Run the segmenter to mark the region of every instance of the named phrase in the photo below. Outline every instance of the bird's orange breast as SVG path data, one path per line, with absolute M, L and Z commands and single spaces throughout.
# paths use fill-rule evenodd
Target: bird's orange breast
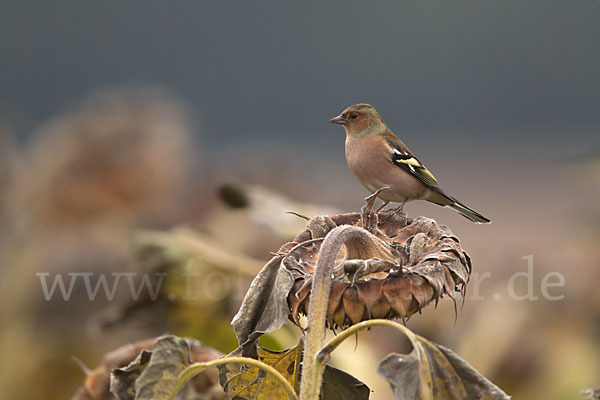
M 372 193 L 382 187 L 387 186 L 391 188 L 378 195 L 383 201 L 402 202 L 409 200 L 422 199 L 428 194 L 429 190 L 419 183 L 417 179 L 404 172 L 401 168 L 393 164 L 389 156 L 389 150 L 384 141 L 381 137 L 371 136 L 355 138 L 347 136 L 345 146 L 346 160 L 351 171 L 359 181 Z

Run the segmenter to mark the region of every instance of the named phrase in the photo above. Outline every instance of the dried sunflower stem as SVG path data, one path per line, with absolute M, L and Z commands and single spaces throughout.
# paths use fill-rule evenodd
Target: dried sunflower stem
M 373 326 L 387 326 L 398 330 L 408 337 L 411 342 L 414 346 L 414 339 L 415 335 L 406 327 L 396 322 L 384 319 L 372 319 L 374 320 L 364 321 L 351 326 L 340 333 L 318 352 L 316 359 L 318 364 L 322 364 L 324 366 L 328 361 L 331 353 L 346 339 L 352 336 L 361 330 L 369 328 Z
M 346 242 L 352 241 L 365 248 L 371 246 L 375 237 L 362 228 L 348 225 L 343 225 L 335 228 L 327 234 L 319 252 L 312 285 L 307 316 L 308 323 L 303 362 L 302 376 L 300 390 L 300 400 L 311 400 L 318 399 L 322 383 L 322 379 L 325 363 L 318 363 L 317 356 L 324 344 L 327 313 L 333 270 L 338 252 Z

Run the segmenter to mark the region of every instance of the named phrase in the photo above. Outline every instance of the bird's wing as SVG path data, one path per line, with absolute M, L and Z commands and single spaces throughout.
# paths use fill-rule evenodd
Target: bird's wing
M 417 179 L 427 187 L 433 189 L 439 189 L 439 185 L 436 179 L 433 175 L 412 153 L 403 142 L 402 142 L 394 136 L 385 138 L 390 150 L 390 159 L 392 163 L 402 169 L 407 173 Z

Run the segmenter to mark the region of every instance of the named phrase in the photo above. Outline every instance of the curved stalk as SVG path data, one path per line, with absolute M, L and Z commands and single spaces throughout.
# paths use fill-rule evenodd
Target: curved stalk
M 345 340 L 361 330 L 369 328 L 373 326 L 386 326 L 391 327 L 400 331 L 405 335 L 414 346 L 416 339 L 415 334 L 410 330 L 404 326 L 394 321 L 383 319 L 371 319 L 373 320 L 364 321 L 356 324 L 346 329 L 336 336 L 325 346 L 317 353 L 317 363 L 323 364 L 323 369 L 329 358 L 331 353 Z
M 203 370 L 209 367 L 214 366 L 231 363 L 241 363 L 255 366 L 272 375 L 284 389 L 288 397 L 288 399 L 297 400 L 298 398 L 291 384 L 274 368 L 267 364 L 252 358 L 246 357 L 228 357 L 205 362 L 195 363 L 189 366 L 179 375 L 177 383 L 171 398 L 173 398 L 176 394 L 190 379 Z
M 300 395 L 300 400 L 314 400 L 319 398 L 325 364 L 317 362 L 317 355 L 323 346 L 325 338 L 325 332 L 327 313 L 333 270 L 337 255 L 344 244 L 349 241 L 354 241 L 359 247 L 368 248 L 378 239 L 362 228 L 348 225 L 343 225 L 335 228 L 328 233 L 320 249 L 314 275 L 309 302 L 309 306 L 307 315 L 308 323 L 303 361 Z

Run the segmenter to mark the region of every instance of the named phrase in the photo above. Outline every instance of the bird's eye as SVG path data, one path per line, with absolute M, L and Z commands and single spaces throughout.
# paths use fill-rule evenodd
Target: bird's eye
M 350 115 L 351 119 L 356 119 L 358 116 L 358 114 L 354 113 L 353 113 Z

